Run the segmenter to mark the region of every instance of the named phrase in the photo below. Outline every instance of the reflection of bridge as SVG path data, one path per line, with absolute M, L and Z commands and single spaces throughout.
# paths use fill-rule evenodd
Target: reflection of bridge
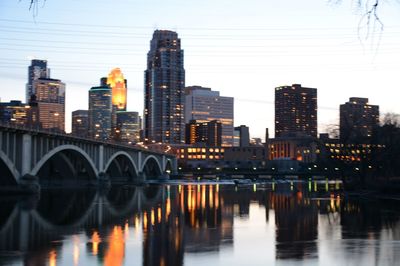
M 27 251 L 33 248 L 44 247 L 54 240 L 58 240 L 61 236 L 75 233 L 85 230 L 102 227 L 109 224 L 124 223 L 128 217 L 140 216 L 142 211 L 156 205 L 166 201 L 166 195 L 161 187 L 131 187 L 125 189 L 117 186 L 112 188 L 106 193 L 94 190 L 43 190 L 40 196 L 40 199 L 36 199 L 37 204 L 31 204 L 36 200 L 31 196 L 22 201 L 12 203 L 10 202 L 5 203 L 6 208 L 0 212 L 0 250 L 12 250 Z
M 4 126 L 0 125 L 0 185 L 5 186 L 17 185 L 24 181 L 24 177 L 35 176 L 39 178 L 40 183 L 46 182 L 64 184 L 70 182 L 83 181 L 92 182 L 104 176 L 109 178 L 111 182 L 122 178 L 126 181 L 138 180 L 143 181 L 150 178 L 157 178 L 176 171 L 177 164 L 174 156 L 161 153 L 151 152 L 145 149 L 112 143 L 79 138 L 63 134 L 56 134 L 43 131 L 38 131 L 15 127 Z

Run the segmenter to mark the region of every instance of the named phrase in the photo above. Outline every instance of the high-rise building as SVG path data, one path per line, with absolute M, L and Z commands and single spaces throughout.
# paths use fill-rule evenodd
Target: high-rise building
M 181 48 L 181 42 L 176 32 L 165 30 L 156 30 L 153 35 L 150 45 L 150 50 L 147 55 L 147 69 L 145 72 L 145 80 L 144 121 L 144 135 L 146 139 L 164 143 L 184 143 L 184 129 L 185 125 L 184 116 L 184 90 L 185 82 L 184 57 L 184 52 Z
M 65 84 L 57 79 L 43 78 L 39 78 L 34 80 L 32 85 L 35 93 L 36 102 L 37 102 L 39 118 L 39 122 L 42 128 L 47 129 L 54 130 L 60 132 L 64 132 L 65 128 Z
M 0 102 L 0 122 L 2 123 L 22 126 L 26 126 L 28 121 L 29 111 L 30 106 L 26 104 L 23 104 L 21 101 L 13 100 L 9 102 Z
M 111 138 L 111 132 L 112 126 L 111 122 L 112 112 L 112 94 L 110 86 L 99 86 L 97 87 L 92 87 L 89 91 L 89 104 L 88 117 L 89 137 L 96 139 L 106 140 Z
M 288 133 L 299 133 L 310 136 L 317 137 L 317 89 L 302 87 L 301 84 L 294 84 L 291 86 L 283 86 L 275 88 L 275 137 L 279 137 Z
M 122 142 L 128 143 L 130 144 L 140 142 L 141 119 L 138 112 L 119 111 L 121 112 L 117 112 L 117 139 Z
M 72 112 L 72 135 L 73 135 L 84 138 L 88 137 L 88 110 L 77 110 Z
M 221 146 L 222 129 L 221 122 L 217 120 L 206 122 L 199 122 L 195 120 L 191 120 L 186 126 L 186 144 L 202 144 L 209 147 Z
M 47 61 L 45 60 L 34 59 L 31 61 L 31 65 L 28 68 L 28 82 L 26 85 L 26 102 L 29 102 L 31 95 L 35 94 L 35 89 L 33 86 L 33 82 L 38 79 L 41 78 L 49 78 L 50 76 L 50 69 L 47 68 Z
M 368 102 L 368 98 L 361 98 L 353 97 L 348 100 L 350 101 L 344 104 L 340 105 L 340 138 L 343 143 L 362 141 L 365 138 L 371 137 L 372 133 L 374 129 L 379 123 L 379 105 L 370 105 Z
M 127 101 L 127 81 L 124 77 L 123 73 L 121 72 L 120 68 L 114 68 L 109 74 L 107 78 L 102 78 L 101 81 L 101 86 L 103 86 L 107 85 L 111 87 L 112 91 L 112 104 L 116 107 L 116 111 L 126 111 Z
M 246 147 L 250 146 L 250 140 L 249 131 L 249 127 L 248 127 L 244 125 L 240 125 L 239 127 L 235 127 L 234 130 L 234 135 L 235 137 L 233 146 L 240 147 Z
M 198 122 L 207 122 L 217 120 L 221 122 L 222 126 L 222 146 L 233 146 L 233 139 L 234 101 L 233 97 L 220 96 L 219 91 L 213 91 L 209 88 L 198 86 L 185 87 L 185 121 L 187 124 L 191 120 L 195 120 Z

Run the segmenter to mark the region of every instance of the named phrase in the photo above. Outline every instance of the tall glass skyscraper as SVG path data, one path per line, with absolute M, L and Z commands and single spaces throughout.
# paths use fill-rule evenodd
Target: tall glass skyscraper
M 147 55 L 147 69 L 145 72 L 145 90 L 144 113 L 144 137 L 151 141 L 166 143 L 184 143 L 184 111 L 183 107 L 184 103 L 185 72 L 184 67 L 184 53 L 181 47 L 181 42 L 176 32 L 164 30 L 156 30 L 153 35 L 150 45 L 150 50 Z
M 72 112 L 72 135 L 84 138 L 88 136 L 88 110 L 77 110 Z
M 33 86 L 35 93 L 34 93 L 38 107 L 39 118 L 39 122 L 42 128 L 47 129 L 64 132 L 65 128 L 65 84 L 57 79 L 44 78 L 40 78 L 33 81 Z
M 129 144 L 136 143 L 140 141 L 140 132 L 141 126 L 140 117 L 138 112 L 134 112 L 120 111 L 121 112 L 117 112 L 117 134 L 118 138 L 117 139 L 122 142 L 129 143 Z
M 47 61 L 45 60 L 34 59 L 31 61 L 31 65 L 28 68 L 28 82 L 26 85 L 26 102 L 30 102 L 29 101 L 32 95 L 36 93 L 33 84 L 34 81 L 40 78 L 49 78 L 50 76 L 50 69 L 47 68 Z
M 97 87 L 92 87 L 89 91 L 89 128 L 89 136 L 95 139 L 105 140 L 111 138 L 111 134 L 112 100 L 112 94 L 110 86 L 99 86 Z
M 234 98 L 232 97 L 220 96 L 219 91 L 213 91 L 209 88 L 198 86 L 190 86 L 185 88 L 185 122 L 188 123 L 192 120 L 196 120 L 198 122 L 209 122 L 215 120 L 220 121 L 222 125 L 222 146 L 233 146 L 233 133 L 234 129 L 233 125 L 234 121 Z

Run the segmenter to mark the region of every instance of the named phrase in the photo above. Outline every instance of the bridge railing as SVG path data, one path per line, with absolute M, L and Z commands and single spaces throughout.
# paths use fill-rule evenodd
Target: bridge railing
M 167 155 L 171 156 L 171 154 L 151 150 L 151 151 L 144 147 L 137 145 L 126 144 L 121 142 L 118 142 L 114 140 L 98 140 L 91 138 L 87 138 L 65 133 L 58 130 L 52 129 L 46 129 L 44 128 L 25 125 L 16 124 L 11 122 L 0 121 L 0 127 L 11 129 L 18 130 L 35 133 L 61 137 L 76 140 L 88 142 L 92 142 L 98 144 L 117 146 L 122 148 L 126 148 L 138 150 L 145 152 L 149 152 L 162 155 Z

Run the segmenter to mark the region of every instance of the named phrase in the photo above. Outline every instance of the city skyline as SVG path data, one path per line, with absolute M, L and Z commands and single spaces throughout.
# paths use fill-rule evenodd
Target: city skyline
M 71 124 L 70 119 L 72 110 L 86 109 L 87 101 L 82 95 L 91 87 L 97 84 L 98 78 L 114 67 L 120 67 L 130 84 L 128 91 L 128 110 L 143 112 L 143 75 L 149 38 L 155 28 L 170 29 L 178 33 L 185 51 L 186 85 L 200 84 L 218 90 L 222 94 L 235 98 L 235 126 L 242 124 L 249 126 L 251 137 L 264 137 L 265 128 L 274 129 L 273 95 L 275 87 L 299 83 L 305 86 L 318 88 L 318 101 L 319 133 L 328 124 L 339 124 L 339 105 L 351 97 L 369 97 L 371 104 L 381 105 L 381 113 L 400 112 L 394 97 L 386 97 L 395 82 L 396 63 L 400 57 L 396 45 L 399 41 L 398 26 L 394 11 L 383 5 L 380 13 L 385 24 L 379 47 L 375 46 L 380 31 L 365 41 L 357 26 L 361 16 L 346 4 L 335 6 L 317 2 L 302 4 L 286 1 L 284 7 L 277 4 L 266 5 L 258 1 L 235 5 L 226 10 L 223 3 L 213 3 L 213 11 L 206 11 L 211 2 L 205 1 L 204 7 L 185 5 L 172 1 L 152 6 L 156 14 L 176 8 L 180 16 L 163 17 L 150 15 L 147 4 L 137 4 L 134 12 L 144 12 L 148 18 L 125 19 L 121 16 L 106 27 L 101 27 L 104 23 L 98 23 L 90 16 L 71 23 L 67 18 L 68 10 L 75 9 L 77 13 L 84 12 L 92 3 L 78 3 L 73 1 L 66 7 L 47 0 L 34 21 L 27 7 L 20 3 L 2 2 L 0 24 L 6 34 L 1 64 L 1 81 L 7 89 L 2 90 L 1 101 L 24 99 L 24 90 L 27 79 L 26 67 L 29 63 L 29 56 L 47 60 L 53 75 L 67 84 L 66 115 L 67 132 Z M 105 0 L 92 7 L 100 12 L 109 6 Z M 234 14 L 241 14 L 249 20 L 238 25 L 235 20 Z M 43 32 L 54 35 L 50 41 L 45 43 Z M 195 23 L 194 15 L 209 19 Z M 284 21 L 276 19 L 279 14 L 291 18 Z M 111 41 L 102 39 L 97 35 L 113 37 Z M 115 5 L 130 7 L 126 1 Z M 99 64 L 99 53 L 104 55 Z M 88 46 L 94 46 L 89 51 Z M 259 111 L 253 112 L 254 107 Z

